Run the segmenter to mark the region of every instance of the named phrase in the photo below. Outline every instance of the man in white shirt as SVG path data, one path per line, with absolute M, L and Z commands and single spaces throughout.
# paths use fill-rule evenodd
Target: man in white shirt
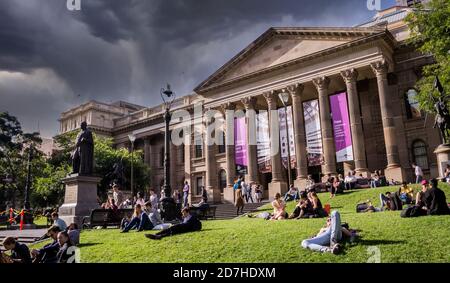
M 64 220 L 60 219 L 58 213 L 54 212 L 51 215 L 53 221 L 54 221 L 53 225 L 59 227 L 60 231 L 65 231 L 67 227 L 67 225 Z
M 423 172 L 420 166 L 419 167 L 416 163 L 412 163 L 412 167 L 414 168 L 416 179 L 416 183 L 418 184 L 422 181 L 423 177 Z

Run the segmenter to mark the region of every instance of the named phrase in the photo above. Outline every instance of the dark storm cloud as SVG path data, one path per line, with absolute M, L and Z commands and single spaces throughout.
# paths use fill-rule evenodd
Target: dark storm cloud
M 55 134 L 58 129 L 57 119 L 60 112 L 89 99 L 95 99 L 106 102 L 120 99 L 151 106 L 157 103 L 160 87 L 169 81 L 181 96 L 188 93 L 200 82 L 271 26 L 351 26 L 367 19 L 374 13 L 367 10 L 365 0 L 335 1 L 263 0 L 81 0 L 82 11 L 67 11 L 65 0 L 1 0 L 0 8 L 0 111 L 7 110 L 18 116 L 26 127 L 31 127 L 37 119 L 41 120 L 40 127 L 45 136 Z

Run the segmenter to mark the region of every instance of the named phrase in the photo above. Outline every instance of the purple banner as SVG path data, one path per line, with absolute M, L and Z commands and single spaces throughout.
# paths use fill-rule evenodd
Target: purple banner
M 349 161 L 353 160 L 353 151 L 351 133 L 349 120 L 349 116 L 347 103 L 346 92 L 341 93 L 330 96 L 330 102 L 333 125 L 334 137 L 335 144 L 336 150 L 336 158 L 337 162 Z
M 248 165 L 247 160 L 247 137 L 246 128 L 245 117 L 240 117 L 242 118 L 236 118 L 235 120 L 235 124 L 234 128 L 235 132 L 234 136 L 235 138 L 235 161 L 236 165 L 241 166 L 246 166 Z

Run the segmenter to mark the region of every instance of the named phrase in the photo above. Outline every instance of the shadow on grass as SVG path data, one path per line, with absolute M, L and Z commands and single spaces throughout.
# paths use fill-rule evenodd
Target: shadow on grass
M 403 244 L 407 242 L 404 240 L 368 240 L 360 239 L 356 241 L 358 244 L 369 245 L 386 245 L 399 244 Z
M 82 243 L 76 246 L 79 248 L 88 247 L 90 246 L 93 246 L 101 244 L 102 243 Z

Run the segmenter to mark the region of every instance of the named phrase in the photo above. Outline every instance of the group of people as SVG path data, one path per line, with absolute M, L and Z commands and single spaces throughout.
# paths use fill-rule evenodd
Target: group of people
M 239 176 L 237 180 L 234 182 L 233 189 L 235 197 L 235 206 L 237 209 L 237 215 L 242 214 L 244 209 L 245 203 L 254 202 L 258 203 L 262 202 L 263 196 L 263 189 L 261 185 L 254 182 L 250 183 L 246 183 L 243 177 Z
M 48 229 L 46 234 L 41 238 L 49 238 L 53 241 L 40 249 L 34 249 L 30 250 L 26 244 L 20 243 L 15 237 L 8 237 L 4 239 L 2 244 L 7 251 L 10 251 L 11 255 L 0 253 L 0 262 L 7 263 L 76 263 L 75 248 L 79 244 L 80 238 L 80 231 L 76 223 L 71 223 L 68 227 L 64 220 L 60 219 L 57 213 L 52 213 L 53 225 Z

